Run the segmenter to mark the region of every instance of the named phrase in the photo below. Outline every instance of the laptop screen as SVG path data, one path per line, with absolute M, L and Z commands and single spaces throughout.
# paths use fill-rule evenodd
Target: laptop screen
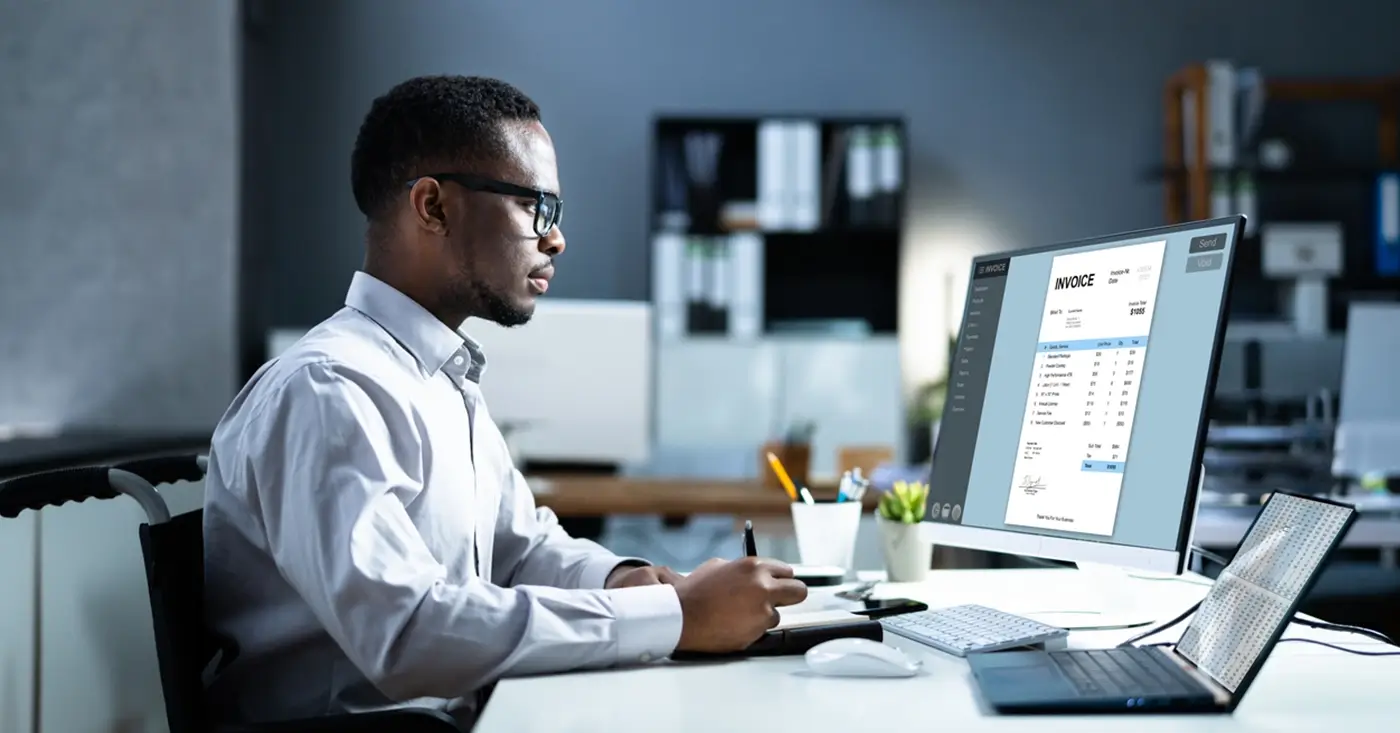
M 1266 502 L 1243 539 L 1232 561 L 1222 572 L 1196 612 L 1175 650 L 1234 695 L 1242 693 L 1295 613 L 1303 597 L 1354 518 L 1355 508 L 1327 500 L 1276 492 Z

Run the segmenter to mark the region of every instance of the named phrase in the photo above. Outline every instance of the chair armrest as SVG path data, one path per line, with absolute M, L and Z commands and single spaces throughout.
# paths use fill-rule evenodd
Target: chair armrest
M 108 482 L 108 468 L 101 466 L 90 466 L 59 469 L 16 477 L 0 482 L 0 517 L 14 518 L 26 510 L 39 511 L 46 507 L 61 505 L 68 502 L 82 502 L 90 498 L 106 500 L 115 498 L 120 495 Z
M 199 481 L 205 477 L 205 468 L 201 460 L 203 456 L 196 454 L 176 454 L 137 459 L 118 464 L 112 467 L 134 473 L 153 485 L 158 485 L 183 481 Z
M 222 726 L 216 729 L 216 733 L 451 733 L 463 733 L 451 717 L 441 711 L 421 708 L 411 708 L 361 713 L 335 715 L 322 717 L 246 725 Z

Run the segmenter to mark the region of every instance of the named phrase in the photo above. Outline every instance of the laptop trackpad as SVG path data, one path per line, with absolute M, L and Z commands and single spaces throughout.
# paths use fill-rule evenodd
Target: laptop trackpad
M 1073 686 L 1043 653 L 1001 652 L 977 656 L 975 673 L 980 686 L 988 697 L 994 700 L 1021 700 L 1074 695 L 1075 691 Z

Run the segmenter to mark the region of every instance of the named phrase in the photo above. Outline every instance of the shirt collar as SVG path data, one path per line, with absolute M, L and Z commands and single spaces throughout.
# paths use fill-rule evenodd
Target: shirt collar
M 450 328 L 415 301 L 392 286 L 362 271 L 355 271 L 346 296 L 345 305 L 359 312 L 379 325 L 419 362 L 420 366 L 429 374 L 445 371 L 478 383 L 486 365 L 485 355 L 479 344 L 460 330 Z

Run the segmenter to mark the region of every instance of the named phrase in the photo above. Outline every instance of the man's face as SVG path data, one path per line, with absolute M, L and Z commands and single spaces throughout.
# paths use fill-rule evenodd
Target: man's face
M 463 189 L 446 183 L 463 197 L 463 206 L 451 207 L 457 220 L 449 222 L 450 232 L 445 251 L 447 300 L 453 305 L 471 314 L 506 326 L 523 325 L 533 316 L 536 299 L 546 291 L 554 272 L 552 259 L 565 249 L 565 238 L 557 225 L 543 239 L 535 232 L 536 199 Z M 541 124 L 533 123 L 509 123 L 504 131 L 507 154 L 465 172 L 559 195 L 558 170 L 552 141 Z

